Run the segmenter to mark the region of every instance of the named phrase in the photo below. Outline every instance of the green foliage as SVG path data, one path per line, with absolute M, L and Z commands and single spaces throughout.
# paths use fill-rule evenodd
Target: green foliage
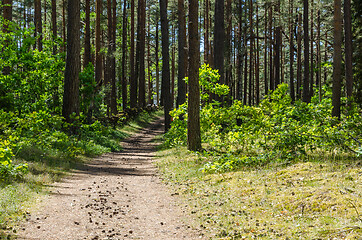
M 266 97 L 259 106 L 244 106 L 241 101 L 234 101 L 231 106 L 223 106 L 218 102 L 214 100 L 210 103 L 208 92 L 224 95 L 228 93 L 227 88 L 217 83 L 218 76 L 216 72 L 204 65 L 200 71 L 200 83 L 203 94 L 203 103 L 201 107 L 200 116 L 202 139 L 206 150 L 200 154 L 200 159 L 208 162 L 200 169 L 205 172 L 221 172 L 233 170 L 244 166 L 257 165 L 263 165 L 269 162 L 289 163 L 300 157 L 306 157 L 314 153 L 325 154 L 350 153 L 355 156 L 361 156 L 362 128 L 362 115 L 355 107 L 350 109 L 348 113 L 339 120 L 331 117 L 331 104 L 330 91 L 325 91 L 326 95 L 320 103 L 317 96 L 312 99 L 312 103 L 308 104 L 297 100 L 293 105 L 288 92 L 288 84 L 280 84 L 277 89 Z M 167 146 L 187 145 L 187 103 L 170 112 L 174 120 L 169 131 L 165 136 Z
M 47 108 L 51 109 L 55 112 L 60 112 L 61 86 L 65 64 L 63 53 L 59 54 L 52 54 L 50 45 L 45 44 L 45 50 L 41 52 L 31 49 L 35 41 L 32 29 L 24 29 L 13 23 L 9 25 L 11 29 L 8 33 L 0 32 L 0 47 L 2 50 L 2 56 L 0 62 L 0 71 L 7 74 L 0 74 L 0 89 L 1 109 L 14 111 L 22 113 L 36 111 Z M 1 23 L 0 28 L 4 28 Z M 51 42 L 52 45 L 57 43 Z
M 28 171 L 28 167 L 27 164 L 19 164 L 15 165 L 12 163 L 12 159 L 14 156 L 13 152 L 12 152 L 10 143 L 7 141 L 2 141 L 1 139 L 0 144 L 0 183 L 5 183 L 9 182 L 14 179 L 19 178 Z

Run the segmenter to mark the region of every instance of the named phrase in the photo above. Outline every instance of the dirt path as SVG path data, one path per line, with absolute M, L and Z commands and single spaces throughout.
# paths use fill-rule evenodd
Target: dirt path
M 54 184 L 51 195 L 47 197 L 40 211 L 30 216 L 18 232 L 19 239 L 69 239 L 73 240 L 84 239 L 147 239 L 151 240 L 194 239 L 201 239 L 200 234 L 183 223 L 186 217 L 182 214 L 182 210 L 176 204 L 177 200 L 169 193 L 156 174 L 156 168 L 152 165 L 155 148 L 155 143 L 151 140 L 163 131 L 160 119 L 144 130 L 128 139 L 123 143 L 124 151 L 120 153 L 113 153 L 104 155 L 96 159 L 82 169 L 77 171 L 70 177 L 59 183 Z

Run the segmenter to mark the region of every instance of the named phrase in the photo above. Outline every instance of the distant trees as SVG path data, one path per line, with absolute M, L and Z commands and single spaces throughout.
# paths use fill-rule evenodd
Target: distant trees
M 359 2 L 348 0 L 343 1 L 343 24 L 340 32 L 345 35 L 340 44 L 335 42 L 334 30 L 338 30 L 331 23 L 330 12 L 335 13 L 331 1 L 305 0 L 301 1 L 219 0 L 205 0 L 199 2 L 198 12 L 199 60 L 197 67 L 205 62 L 220 72 L 220 83 L 227 85 L 230 89 L 230 94 L 220 99 L 217 94 L 211 93 L 208 102 L 219 100 L 225 107 L 237 99 L 245 105 L 258 105 L 270 90 L 276 89 L 278 84 L 285 82 L 289 83 L 289 93 L 294 102 L 301 100 L 309 104 L 317 92 L 319 100 L 332 90 L 334 94 L 334 105 L 339 103 L 342 112 L 346 102 L 338 100 L 348 96 L 348 104 L 352 105 L 353 99 L 360 99 L 357 89 L 361 89 L 359 64 L 360 54 L 360 41 L 352 38 L 360 29 Z M 191 13 L 195 14 L 185 0 L 170 1 L 142 0 L 85 0 L 81 7 L 81 20 L 84 24 L 79 27 L 80 51 L 78 58 L 81 62 L 79 86 L 81 102 L 79 112 L 85 112 L 90 122 L 100 117 L 114 120 L 121 119 L 120 110 L 133 114 L 145 108 L 147 104 L 165 106 L 166 130 L 171 122 L 169 111 L 185 102 L 190 93 L 191 86 L 184 81 L 185 77 L 190 77 L 191 65 L 187 62 L 191 48 L 191 39 L 187 39 L 192 29 L 190 23 Z M 29 44 L 29 49 L 56 56 L 61 61 L 68 46 L 73 47 L 67 36 L 74 37 L 66 30 L 72 13 L 67 11 L 67 1 L 24 1 L 2 0 L 2 18 L 9 20 L 2 25 L 4 35 L 8 30 L 8 23 L 19 24 L 18 31 L 27 30 L 32 39 L 28 41 L 15 37 L 18 46 Z M 64 104 L 69 104 L 61 101 L 62 88 L 68 80 L 62 79 L 52 82 L 52 99 L 47 100 L 50 109 L 60 114 Z M 341 44 L 341 67 L 346 67 L 339 72 L 331 69 L 338 67 L 337 59 L 332 59 Z M 6 66 L 1 69 L 4 76 L 12 69 Z M 341 85 L 338 91 L 337 76 Z M 63 70 L 59 63 L 59 73 Z

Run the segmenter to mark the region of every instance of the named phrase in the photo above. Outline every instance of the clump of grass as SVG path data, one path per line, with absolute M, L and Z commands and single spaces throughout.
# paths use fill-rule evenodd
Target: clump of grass
M 199 170 L 203 165 L 198 156 L 187 152 L 185 148 L 178 148 L 163 151 L 159 153 L 161 158 L 158 165 L 166 181 L 170 183 L 174 191 L 182 195 L 191 215 L 197 216 L 198 221 L 197 225 L 205 230 L 212 239 L 309 239 L 362 239 L 362 171 L 358 160 L 353 160 L 346 162 L 340 162 L 324 160 L 300 161 L 287 166 L 274 163 L 268 165 L 249 168 L 245 167 L 236 172 L 206 174 Z

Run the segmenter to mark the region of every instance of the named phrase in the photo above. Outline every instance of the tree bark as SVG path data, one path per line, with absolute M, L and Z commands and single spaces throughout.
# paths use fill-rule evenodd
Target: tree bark
M 353 79 L 352 52 L 352 32 L 351 11 L 351 0 L 344 0 L 344 21 L 345 51 L 345 67 L 346 89 L 346 94 L 348 101 L 349 106 L 351 102 L 351 101 L 353 86 Z
M 36 43 L 37 43 L 36 45 L 38 50 L 41 51 L 43 50 L 42 39 L 43 39 L 42 32 L 42 24 L 41 5 L 41 0 L 35 0 L 34 3 L 34 7 L 35 25 L 35 37 L 37 38 Z
M 198 27 L 198 0 L 189 0 L 189 81 L 188 85 L 189 89 L 188 110 L 188 149 L 192 151 L 196 151 L 201 149 L 200 119 L 200 107 L 199 74 L 199 53 L 200 49 Z
M 79 115 L 79 85 L 80 59 L 80 0 L 69 0 L 67 8 L 68 14 L 67 35 L 67 52 L 65 72 L 64 85 L 63 105 L 62 114 L 68 124 L 69 123 L 73 122 L 72 114 Z
M 7 21 L 8 22 L 12 22 L 13 2 L 12 0 L 3 0 L 3 17 L 7 22 L 6 21 L 3 28 L 3 32 L 8 32 L 9 30 Z
M 280 62 L 281 42 L 281 36 L 280 9 L 280 0 L 277 1 L 275 12 L 276 11 L 279 19 L 278 24 L 275 31 L 275 41 L 276 39 L 275 47 L 274 64 L 275 70 L 274 75 L 275 87 L 276 89 L 281 82 L 280 75 L 281 68 L 280 66 Z
M 302 15 L 300 14 L 298 14 L 298 22 L 297 41 L 297 87 L 296 85 L 297 93 L 297 99 L 301 99 L 302 94 L 301 96 L 302 77 L 302 62 L 301 58 L 302 54 L 301 52 L 302 48 L 302 43 L 301 45 L 302 39 L 302 30 L 301 32 Z
M 85 3 L 85 27 L 84 46 L 84 56 L 83 67 L 86 68 L 89 64 L 91 61 L 91 44 L 90 40 L 91 36 L 90 29 L 90 0 L 86 0 Z M 56 19 L 52 21 L 55 21 L 56 23 Z M 54 1 L 55 3 L 55 0 L 51 0 Z
M 127 22 L 128 24 L 127 17 L 127 10 L 126 12 L 127 6 L 127 2 L 128 1 L 124 0 L 123 5 L 123 13 L 122 32 L 122 65 L 121 69 L 122 93 L 122 105 L 124 112 L 127 108 L 128 99 L 127 94 L 127 86 L 126 67 L 126 62 L 127 40 Z
M 309 22 L 308 16 L 309 18 L 308 7 L 309 9 L 308 3 L 309 5 L 308 0 L 303 0 L 303 8 L 304 6 L 303 13 L 303 20 L 304 40 L 304 66 L 303 87 L 303 97 L 302 95 L 303 102 L 309 103 L 310 101 L 310 90 L 309 92 L 310 87 L 309 82 L 310 78 L 309 73 L 310 73 L 309 58 L 309 33 L 308 26 Z
M 96 0 L 96 9 L 95 38 L 95 52 L 96 50 L 95 57 L 95 80 L 99 86 L 102 82 L 102 75 L 103 63 L 103 59 L 101 51 L 101 24 L 102 4 L 102 0 Z
M 186 100 L 186 85 L 184 79 L 186 76 L 187 61 L 186 42 L 186 26 L 185 11 L 184 0 L 178 0 L 178 50 L 179 48 L 178 55 L 178 93 L 177 97 L 176 106 L 182 105 Z M 208 33 L 207 31 L 206 36 Z
M 334 36 L 334 42 L 333 47 L 334 51 L 333 60 L 333 77 L 332 100 L 332 105 L 333 107 L 332 112 L 332 116 L 340 118 L 341 114 L 340 107 L 341 109 L 341 92 L 342 70 L 342 53 L 341 49 L 342 45 L 342 27 L 341 4 L 341 0 L 334 0 L 334 16 L 333 20 L 334 32 L 333 30 Z
M 157 15 L 156 18 L 156 27 L 155 42 L 156 40 L 155 47 L 155 55 L 156 73 L 156 91 L 157 105 L 162 105 L 160 102 L 160 97 L 159 80 L 159 20 Z
M 225 43 L 224 14 L 224 0 L 215 0 L 215 15 L 214 36 L 214 68 L 218 70 L 219 72 L 220 78 L 219 82 L 222 84 L 226 83 L 225 82 L 224 75 L 224 47 Z M 216 101 L 221 99 L 217 96 L 215 96 Z
M 145 78 L 145 32 L 146 28 L 145 24 L 146 16 L 146 9 L 145 0 L 139 0 L 138 5 L 138 9 L 140 10 L 139 27 L 140 27 L 139 32 L 139 42 L 136 44 L 139 44 L 139 82 L 138 103 L 138 107 L 143 109 L 146 105 L 145 94 L 145 83 L 146 85 Z
M 134 14 L 135 8 L 134 4 L 134 0 L 131 0 L 131 27 L 130 42 L 131 40 L 130 47 L 130 107 L 134 109 L 137 105 L 137 80 L 135 76 L 135 63 L 134 59 L 135 51 L 135 43 L 134 38 L 135 34 L 134 25 L 134 18 L 135 18 Z
M 169 130 L 171 122 L 171 118 L 170 113 L 172 104 L 171 101 L 170 82 L 169 49 L 169 32 L 168 28 L 167 9 L 167 0 L 160 0 L 161 27 L 162 43 L 162 57 L 163 61 L 162 68 L 162 84 L 161 88 L 163 101 L 165 121 L 165 133 Z
M 294 61 L 294 51 L 293 32 L 293 0 L 289 0 L 289 44 L 289 61 L 290 67 L 289 65 L 290 78 L 289 82 L 290 88 L 290 95 L 293 103 L 294 101 L 295 103 L 295 96 L 294 77 L 294 65 L 293 67 Z

